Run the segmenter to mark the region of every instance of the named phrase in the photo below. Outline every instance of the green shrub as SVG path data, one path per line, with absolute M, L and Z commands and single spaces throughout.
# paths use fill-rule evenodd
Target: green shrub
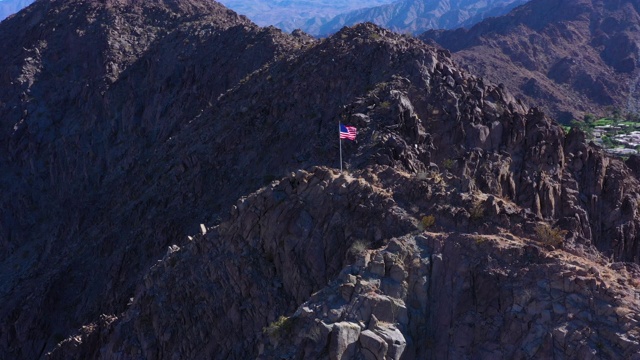
M 455 164 L 455 161 L 451 159 L 445 159 L 443 162 L 443 167 L 448 170 L 454 169 L 453 168 Z
M 483 218 L 484 216 L 484 209 L 482 205 L 482 202 L 478 201 L 473 204 L 473 206 L 469 209 L 470 219 L 473 220 L 479 220 Z
M 435 225 L 435 219 L 434 215 L 426 215 L 422 217 L 421 222 L 420 224 L 423 229 L 426 229 Z
M 367 253 L 366 252 L 368 248 L 368 243 L 363 240 L 357 240 L 353 242 L 348 251 L 348 254 L 355 256 L 361 255 L 365 253 Z
M 605 147 L 609 148 L 613 148 L 615 145 L 615 144 L 610 136 L 604 135 L 603 135 L 601 139 Z
M 572 128 L 577 128 L 581 130 L 587 134 L 589 138 L 593 137 L 593 131 L 594 127 L 593 122 L 590 122 L 580 121 L 573 119 L 570 124 Z
M 565 235 L 568 231 L 559 229 L 556 227 L 552 227 L 545 223 L 539 223 L 535 228 L 535 232 L 538 238 L 543 244 L 547 245 L 551 245 L 555 247 L 559 247 L 563 244 Z
M 487 240 L 487 238 L 482 236 L 477 235 L 473 235 L 475 236 L 472 236 L 473 241 L 478 245 L 485 243 Z
M 292 328 L 293 324 L 291 318 L 284 316 L 280 316 L 277 320 L 269 324 L 269 326 L 263 328 L 263 333 L 271 337 L 279 338 L 279 337 L 288 335 Z

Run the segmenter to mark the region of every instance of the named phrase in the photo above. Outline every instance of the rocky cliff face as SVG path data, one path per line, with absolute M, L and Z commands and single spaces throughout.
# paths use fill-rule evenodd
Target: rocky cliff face
M 447 52 L 367 23 L 318 42 L 299 32 L 289 36 L 273 29 L 261 29 L 213 2 L 167 1 L 143 2 L 40 2 L 0 25 L 2 73 L 2 139 L 1 210 L 0 356 L 10 358 L 181 358 L 322 357 L 412 358 L 449 353 L 451 357 L 550 355 L 615 357 L 638 352 L 636 281 L 638 256 L 638 182 L 634 157 L 628 166 L 586 143 L 579 131 L 567 134 L 542 112 L 522 105 L 506 89 L 458 69 Z M 347 174 L 338 174 L 337 119 L 358 127 L 358 141 L 343 143 Z M 495 277 L 503 280 L 485 289 Z M 503 312 L 504 322 L 491 317 Z M 472 331 L 477 319 L 483 327 Z
M 615 107 L 623 111 L 638 112 L 637 93 L 638 83 L 638 30 L 640 4 L 636 1 L 602 1 L 592 0 L 569 1 L 535 0 L 500 18 L 489 19 L 468 30 L 438 31 L 425 33 L 421 38 L 434 40 L 454 52 L 454 59 L 470 71 L 504 84 L 527 103 L 540 107 L 560 120 L 581 119 L 584 113 L 606 114 L 608 107 Z

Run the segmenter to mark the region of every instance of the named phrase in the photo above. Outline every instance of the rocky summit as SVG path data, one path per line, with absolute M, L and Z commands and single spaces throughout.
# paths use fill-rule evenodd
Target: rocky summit
M 327 39 L 317 40 L 299 31 L 289 35 L 272 28 L 261 28 L 219 4 L 203 0 L 101 1 L 41 0 L 0 24 L 0 245 L 0 358 L 15 359 L 454 359 L 505 358 L 638 359 L 640 308 L 640 159 L 632 156 L 626 162 L 587 142 L 581 130 L 564 131 L 551 117 L 515 98 L 508 88 L 458 68 L 448 51 L 367 23 L 344 29 Z M 338 142 L 338 121 L 357 128 L 357 140 Z M 338 170 L 341 148 L 345 171 Z

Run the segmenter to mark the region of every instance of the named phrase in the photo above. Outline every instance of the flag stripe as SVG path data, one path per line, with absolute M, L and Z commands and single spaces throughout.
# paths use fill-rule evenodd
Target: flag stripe
M 357 134 L 357 130 L 355 127 L 347 126 L 340 124 L 340 139 L 356 140 L 355 139 Z

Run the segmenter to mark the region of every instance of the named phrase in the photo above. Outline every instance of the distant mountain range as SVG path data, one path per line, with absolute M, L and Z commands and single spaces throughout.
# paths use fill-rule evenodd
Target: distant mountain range
M 246 16 L 260 26 L 274 25 L 287 32 L 299 29 L 316 36 L 324 36 L 337 32 L 340 28 L 364 22 L 371 22 L 397 32 L 418 34 L 430 29 L 454 29 L 462 26 L 469 27 L 487 17 L 503 15 L 515 7 L 527 2 L 527 0 L 367 0 L 358 1 L 350 0 L 338 1 L 322 0 L 314 2 L 295 0 L 222 0 L 219 2 L 238 13 Z M 0 20 L 29 5 L 34 0 L 0 0 Z
M 258 24 L 263 26 L 272 24 L 288 32 L 299 29 L 316 36 L 326 36 L 336 32 L 343 27 L 365 22 L 370 22 L 401 33 L 420 33 L 430 29 L 451 29 L 463 26 L 468 27 L 488 17 L 503 15 L 518 5 L 525 4 L 527 0 L 398 0 L 394 1 L 388 0 L 342 1 L 344 2 L 319 1 L 312 4 L 308 2 L 265 0 L 256 1 L 238 0 L 223 0 L 222 3 L 237 12 L 245 15 Z
M 348 26 L 363 22 L 371 22 L 400 33 L 420 33 L 429 29 L 452 29 L 460 27 L 468 27 L 488 17 L 502 15 L 519 5 L 526 3 L 529 0 L 488 0 L 484 1 L 472 0 L 400 0 L 387 5 L 370 8 L 355 10 L 351 12 L 339 15 L 326 22 L 315 19 L 310 20 L 302 29 L 314 35 L 327 35 L 337 31 L 344 26 Z
M 363 0 L 359 1 L 351 0 L 334 1 L 330 0 L 309 1 L 291 0 L 221 0 L 220 3 L 235 11 L 248 17 L 257 24 L 262 26 L 273 25 L 280 28 L 285 31 L 289 32 L 299 28 L 310 33 L 314 33 L 310 30 L 328 22 L 336 16 L 359 9 L 376 7 L 392 3 L 395 0 Z

